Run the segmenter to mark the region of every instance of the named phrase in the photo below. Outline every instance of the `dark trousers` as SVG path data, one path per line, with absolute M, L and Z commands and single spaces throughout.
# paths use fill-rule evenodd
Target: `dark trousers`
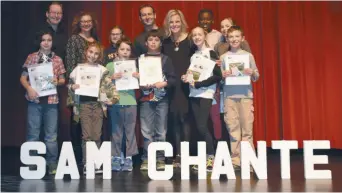
M 177 112 L 169 112 L 168 118 L 168 124 L 169 126 L 168 131 L 169 141 L 173 142 L 173 145 L 176 155 L 180 155 L 181 151 L 180 145 L 181 141 L 185 141 L 189 142 L 190 140 L 190 131 L 189 114 L 185 113 Z
M 208 155 L 213 155 L 215 154 L 214 147 L 213 138 L 208 128 L 208 122 L 210 114 L 210 110 L 212 105 L 212 99 L 209 99 L 192 97 L 190 99 L 191 110 L 195 120 L 195 124 L 200 137 L 199 141 L 205 141 L 206 143 L 206 151 Z

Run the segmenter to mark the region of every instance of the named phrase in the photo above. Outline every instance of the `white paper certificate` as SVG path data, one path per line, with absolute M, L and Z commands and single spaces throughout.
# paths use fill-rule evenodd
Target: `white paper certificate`
M 213 61 L 207 58 L 201 56 L 197 56 L 193 59 L 192 60 L 188 70 L 191 72 L 192 76 L 190 79 L 192 79 L 196 81 L 202 81 L 208 79 L 211 75 L 215 66 L 216 63 Z
M 164 81 L 163 79 L 162 70 L 161 57 L 152 57 L 148 56 L 150 57 L 143 57 L 139 58 L 139 67 L 140 81 L 140 85 L 143 86 L 149 85 Z
M 233 74 L 225 79 L 225 84 L 228 85 L 249 85 L 251 81 L 251 80 L 250 76 L 244 74 L 243 72 L 245 68 L 250 68 L 250 64 L 249 55 L 247 54 L 241 54 L 237 55 L 227 55 L 224 59 L 225 69 L 227 70 L 231 70 L 232 73 Z
M 119 90 L 126 90 L 139 89 L 139 82 L 137 78 L 133 77 L 132 73 L 137 71 L 136 66 L 136 61 L 134 60 L 125 60 L 123 61 L 115 61 L 114 64 L 114 69 L 115 73 L 122 73 L 122 77 L 120 79 L 116 79 L 115 81 L 116 89 Z
M 76 75 L 76 84 L 80 84 L 80 88 L 75 90 L 75 94 L 78 95 L 97 97 L 99 96 L 99 91 L 101 76 L 101 68 L 97 66 L 92 66 L 79 64 L 77 68 Z
M 52 62 L 47 62 L 49 63 L 43 63 L 36 65 L 35 65 L 28 67 L 28 71 L 30 83 L 32 88 L 38 93 L 39 97 L 57 94 L 57 90 L 55 85 L 53 83 L 54 74 L 53 73 L 53 67 Z

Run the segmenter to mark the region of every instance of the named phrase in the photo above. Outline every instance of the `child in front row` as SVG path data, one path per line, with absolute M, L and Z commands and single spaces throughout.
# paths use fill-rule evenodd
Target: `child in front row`
M 117 171 L 132 171 L 133 167 L 132 156 L 138 154 L 137 142 L 136 141 L 135 130 L 137 111 L 137 104 L 134 90 L 123 90 L 119 91 L 120 99 L 118 103 L 108 107 L 111 124 L 111 128 L 112 158 L 112 170 Z M 117 42 L 117 56 L 114 60 L 114 62 L 109 62 L 106 67 L 110 72 L 114 85 L 116 80 L 122 78 L 122 72 L 115 72 L 114 64 L 115 61 L 126 60 L 130 59 L 132 51 L 132 44 L 127 38 L 123 38 Z M 122 142 L 125 135 L 127 140 L 124 140 L 126 144 L 126 158 L 122 159 L 120 155 L 123 146 Z M 137 75 L 133 72 L 133 76 Z
M 232 162 L 235 170 L 240 170 L 240 156 L 241 152 L 240 145 L 241 141 L 248 141 L 254 150 L 253 139 L 253 129 L 254 115 L 252 83 L 248 85 L 224 85 L 223 91 L 224 99 L 224 120 L 227 125 L 229 129 L 230 141 L 231 142 Z M 238 26 L 233 26 L 228 29 L 228 37 L 230 46 L 230 50 L 221 56 L 222 65 L 221 67 L 223 74 L 224 78 L 232 76 L 232 72 L 230 68 L 224 68 L 227 63 L 226 56 L 244 54 L 249 55 L 250 67 L 243 70 L 243 74 L 251 77 L 252 82 L 256 82 L 259 78 L 259 72 L 256 65 L 255 60 L 252 54 L 248 52 L 241 49 L 241 44 L 244 39 L 243 30 Z
M 207 162 L 207 171 L 212 171 L 214 158 L 214 147 L 213 138 L 208 128 L 208 121 L 210 114 L 210 110 L 212 105 L 217 83 L 222 79 L 221 69 L 214 63 L 214 67 L 210 77 L 206 79 L 201 81 L 188 79 L 188 76 L 193 75 L 189 70 L 187 74 L 182 76 L 182 81 L 189 84 L 190 90 L 190 94 L 189 96 L 192 113 L 193 113 L 197 129 L 200 134 L 201 140 L 205 140 L 206 144 Z M 196 51 L 191 58 L 191 62 L 197 57 L 202 57 L 210 59 L 216 61 L 218 57 L 215 51 L 211 49 L 209 45 L 206 40 L 206 33 L 204 29 L 200 27 L 197 27 L 192 30 L 191 35 L 192 40 L 196 46 Z M 196 165 L 192 167 L 194 170 L 198 170 L 198 166 Z
M 65 84 L 65 79 L 64 75 L 66 71 L 65 70 L 62 59 L 53 52 L 52 53 L 53 35 L 48 31 L 42 31 L 38 33 L 36 41 L 38 51 L 30 54 L 27 58 L 23 66 L 23 71 L 21 75 L 20 81 L 27 92 L 25 96 L 28 101 L 27 122 L 27 130 L 26 141 L 39 141 L 41 125 L 44 124 L 44 131 L 45 135 L 44 139 L 47 149 L 46 159 L 48 167 L 48 173 L 52 175 L 56 173 L 58 152 L 57 138 L 58 108 L 59 99 L 58 94 L 54 94 L 46 96 L 39 96 L 38 92 L 31 86 L 32 76 L 28 81 L 29 75 L 28 68 L 33 65 L 41 64 L 42 65 L 47 65 L 40 63 L 52 62 L 53 72 L 53 79 L 52 83 L 56 86 L 60 86 Z M 30 167 L 33 169 L 36 167 Z
M 111 78 L 107 69 L 99 63 L 103 56 L 103 50 L 100 44 L 95 42 L 89 44 L 85 52 L 85 64 L 80 64 L 71 72 L 68 86 L 69 92 L 68 105 L 73 105 L 74 113 L 75 114 L 74 118 L 76 122 L 80 121 L 82 129 L 82 144 L 83 162 L 84 166 L 83 173 L 86 174 L 86 142 L 91 141 L 95 141 L 99 149 L 101 143 L 101 139 L 103 119 L 107 112 L 106 105 L 111 105 L 117 103 L 119 100 L 119 95 L 116 89 L 114 84 L 112 84 Z M 101 69 L 100 91 L 98 97 L 85 96 L 81 95 L 75 95 L 75 90 L 80 88 L 80 85 L 75 82 L 76 80 L 77 72 L 79 68 L 84 66 L 96 66 Z M 95 167 L 95 173 L 101 173 L 103 169 L 99 169 Z
M 151 142 L 163 142 L 166 140 L 167 124 L 167 120 L 169 104 L 168 97 L 168 88 L 172 87 L 175 83 L 176 77 L 171 59 L 167 56 L 160 53 L 161 47 L 162 35 L 156 30 L 152 30 L 148 32 L 145 40 L 148 51 L 146 54 L 142 54 L 139 58 L 150 57 L 160 57 L 161 61 L 163 77 L 164 81 L 156 83 L 152 85 L 148 85 L 145 87 L 141 87 L 142 96 L 140 100 L 140 116 L 141 128 L 142 134 L 144 138 L 144 151 L 142 157 L 143 162 L 140 169 L 143 170 L 148 170 L 148 164 L 147 160 L 148 154 L 148 147 Z M 160 170 L 165 168 L 165 158 L 161 152 L 157 152 L 157 169 Z

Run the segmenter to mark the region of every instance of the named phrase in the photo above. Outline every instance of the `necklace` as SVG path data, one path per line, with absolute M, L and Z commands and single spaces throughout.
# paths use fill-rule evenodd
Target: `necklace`
M 174 37 L 171 37 L 175 43 L 175 51 L 178 52 L 179 48 L 179 43 L 182 37 L 182 36 L 181 34 L 178 38 L 178 40 L 175 40 Z
M 173 50 L 178 51 L 179 49 L 179 42 L 177 40 L 175 43 L 175 49 Z

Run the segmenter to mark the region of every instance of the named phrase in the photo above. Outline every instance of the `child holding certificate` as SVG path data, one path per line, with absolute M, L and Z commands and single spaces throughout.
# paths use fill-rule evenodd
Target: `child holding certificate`
M 110 118 L 111 124 L 112 161 L 112 170 L 117 171 L 132 171 L 133 167 L 132 156 L 138 154 L 138 150 L 135 133 L 135 129 L 137 112 L 137 104 L 134 89 L 129 89 L 127 90 L 122 90 L 118 91 L 120 98 L 119 102 L 114 105 L 109 106 L 108 110 Z M 136 76 L 136 71 L 131 68 L 124 68 L 120 65 L 129 65 L 122 62 L 130 59 L 132 51 L 132 44 L 127 38 L 123 38 L 117 42 L 117 56 L 114 60 L 114 62 L 109 62 L 106 66 L 110 73 L 113 83 L 118 80 L 124 78 L 124 76 Z M 126 147 L 126 158 L 120 156 L 122 148 L 122 145 Z M 136 61 L 134 60 L 134 69 L 136 68 Z M 125 70 L 126 71 L 132 74 L 126 74 Z M 122 140 L 125 135 L 126 140 Z M 126 142 L 126 146 L 122 142 Z
M 25 96 L 28 101 L 27 122 L 27 130 L 26 141 L 39 141 L 41 124 L 44 123 L 45 142 L 47 149 L 46 159 L 48 167 L 48 174 L 56 174 L 58 152 L 57 137 L 58 109 L 59 98 L 57 93 L 49 95 L 41 96 L 37 93 L 39 92 L 32 87 L 32 81 L 36 82 L 51 84 L 58 86 L 66 84 L 64 75 L 66 71 L 62 59 L 53 52 L 51 51 L 53 39 L 51 32 L 45 31 L 40 31 L 36 40 L 38 51 L 33 53 L 28 56 L 23 66 L 23 71 L 21 75 L 20 82 L 27 92 Z M 52 63 L 52 68 L 50 72 L 46 72 L 39 74 L 34 74 L 38 76 L 29 76 L 29 71 L 35 70 L 31 66 L 37 66 L 37 64 L 47 66 L 47 63 Z M 53 78 L 49 75 L 53 75 Z
M 197 27 L 192 30 L 191 36 L 192 40 L 197 47 L 196 51 L 191 58 L 191 64 L 189 68 L 193 70 L 188 70 L 187 74 L 182 76 L 182 81 L 189 84 L 190 89 L 190 93 L 189 98 L 192 112 L 194 116 L 197 129 L 200 134 L 201 140 L 205 140 L 206 144 L 207 162 L 207 171 L 212 171 L 214 158 L 214 149 L 213 138 L 207 126 L 208 124 L 209 115 L 213 100 L 216 89 L 216 85 L 222 78 L 221 69 L 214 63 L 218 58 L 217 54 L 210 47 L 206 40 L 206 33 L 204 29 L 200 27 Z M 205 71 L 200 72 L 203 69 L 210 70 L 209 75 L 205 79 L 201 80 L 200 79 L 201 74 L 197 72 L 206 73 Z M 201 58 L 205 58 L 210 59 L 209 62 L 199 62 L 194 65 L 193 64 L 196 58 Z M 198 166 L 196 164 L 193 168 L 194 170 L 198 170 Z M 205 61 L 204 59 L 201 61 Z
M 229 129 L 232 155 L 232 162 L 235 170 L 240 170 L 240 141 L 248 141 L 254 149 L 253 140 L 253 130 L 254 114 L 252 86 L 249 79 L 249 84 L 224 85 L 223 91 L 224 99 L 224 120 Z M 233 26 L 228 29 L 228 37 L 230 46 L 230 50 L 221 56 L 223 77 L 225 78 L 230 77 L 235 77 L 240 75 L 240 71 L 245 76 L 249 76 L 253 82 L 257 81 L 259 77 L 259 74 L 253 55 L 245 50 L 242 50 L 241 45 L 244 39 L 243 32 L 239 26 Z M 244 54 L 249 62 L 247 69 L 236 64 L 240 62 L 228 63 L 229 57 L 240 56 Z
M 176 77 L 172 63 L 171 59 L 167 56 L 160 53 L 162 36 L 158 30 L 152 30 L 147 33 L 146 39 L 146 45 L 148 49 L 148 53 L 140 55 L 140 58 L 145 58 L 147 63 L 149 57 L 157 57 L 161 60 L 160 64 L 162 67 L 162 76 L 163 81 L 154 83 L 154 84 L 141 87 L 142 98 L 141 96 L 140 101 L 140 115 L 141 129 L 144 139 L 144 152 L 142 158 L 143 162 L 140 169 L 143 170 L 148 170 L 147 154 L 148 156 L 148 145 L 152 142 L 163 142 L 166 140 L 167 124 L 167 119 L 169 104 L 167 93 L 168 93 L 168 89 L 174 85 Z M 157 152 L 157 169 L 165 169 L 165 158 L 161 152 Z
M 103 117 L 106 116 L 106 105 L 111 105 L 117 103 L 119 99 L 119 96 L 114 84 L 113 85 L 107 69 L 99 63 L 102 59 L 103 53 L 102 46 L 98 43 L 90 43 L 85 52 L 86 60 L 84 64 L 80 64 L 71 72 L 68 86 L 69 90 L 68 104 L 74 106 L 74 119 L 78 122 L 80 118 L 82 130 L 82 148 L 84 169 L 82 173 L 86 174 L 86 142 L 90 141 L 94 141 L 99 148 L 101 144 L 101 140 Z M 77 95 L 75 92 L 82 87 L 87 87 L 84 85 L 90 85 L 97 81 L 99 77 L 99 93 L 95 93 L 96 96 Z M 99 68 L 99 74 L 88 72 L 81 75 L 80 70 L 88 67 L 95 67 Z M 103 171 L 99 168 L 95 167 L 95 173 L 100 173 Z M 81 85 L 75 82 L 81 78 Z M 94 93 L 89 93 L 89 95 L 94 94 Z

